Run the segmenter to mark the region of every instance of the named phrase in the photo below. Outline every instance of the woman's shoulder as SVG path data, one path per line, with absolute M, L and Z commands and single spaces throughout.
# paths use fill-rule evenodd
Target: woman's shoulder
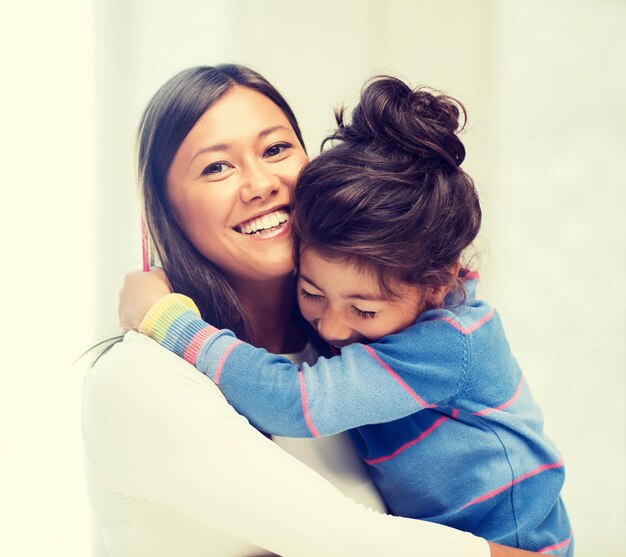
M 166 420 L 175 420 L 177 416 L 183 416 L 193 411 L 194 405 L 201 406 L 206 411 L 221 414 L 232 411 L 222 394 L 212 381 L 182 359 L 165 349 L 149 338 L 135 332 L 128 332 L 121 342 L 117 343 L 86 372 L 83 387 L 83 427 L 86 432 L 91 431 L 90 424 L 95 424 L 99 427 L 106 423 L 112 428 L 141 427 L 146 418 L 154 423 Z
M 219 428 L 238 431 L 246 420 L 233 409 L 213 382 L 186 362 L 166 350 L 150 339 L 136 333 L 128 333 L 123 340 L 112 347 L 86 374 L 83 387 L 82 414 L 82 430 L 85 449 L 90 462 L 103 474 L 121 486 L 135 470 L 141 470 L 164 461 L 170 451 L 199 451 L 204 446 L 202 440 L 213 438 Z M 192 444 L 184 442 L 191 437 L 197 440 Z
M 135 380 L 144 380 L 149 378 L 152 382 L 159 380 L 175 380 L 178 376 L 190 380 L 202 381 L 207 379 L 192 366 L 148 337 L 133 331 L 128 331 L 124 336 L 121 341 L 114 344 L 106 353 L 102 355 L 88 372 L 86 378 L 87 383 L 94 381 L 112 383 L 118 381 L 128 384 Z
M 145 407 L 153 403 L 163 406 L 177 400 L 176 395 L 183 391 L 199 390 L 204 398 L 211 397 L 225 400 L 222 394 L 210 379 L 198 371 L 191 365 L 146 336 L 130 330 L 121 341 L 112 346 L 110 350 L 99 358 L 92 368 L 87 371 L 84 381 L 84 402 L 115 404 L 119 408 L 120 403 L 126 401 L 132 405 Z

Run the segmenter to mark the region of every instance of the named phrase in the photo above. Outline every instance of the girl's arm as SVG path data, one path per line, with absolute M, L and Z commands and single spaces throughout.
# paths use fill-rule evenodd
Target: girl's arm
M 184 295 L 170 294 L 154 305 L 143 320 L 140 330 L 193 365 L 217 384 L 231 404 L 257 427 L 268 433 L 293 437 L 307 437 L 333 434 L 367 424 L 382 423 L 402 418 L 453 396 L 463 383 L 467 363 L 465 339 L 451 326 L 433 322 L 427 322 L 370 345 L 354 344 L 342 349 L 341 355 L 329 359 L 320 358 L 315 365 L 295 366 L 288 359 L 241 342 L 229 331 L 216 329 L 202 320 L 194 303 Z M 431 381 L 433 372 L 437 372 L 437 381 Z

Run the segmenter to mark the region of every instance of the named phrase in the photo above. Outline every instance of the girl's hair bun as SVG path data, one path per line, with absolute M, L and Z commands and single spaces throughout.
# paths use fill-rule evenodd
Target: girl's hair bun
M 422 88 L 413 90 L 401 80 L 387 76 L 378 76 L 367 82 L 362 91 L 360 101 L 353 112 L 350 124 L 344 123 L 344 109 L 339 110 L 336 115 L 339 129 L 328 139 L 360 144 L 379 144 L 383 148 L 387 147 L 391 153 L 398 148 L 414 157 L 418 157 L 424 162 L 430 162 L 432 166 L 446 168 L 450 171 L 455 171 L 465 158 L 465 149 L 457 134 L 463 129 L 466 119 L 466 111 L 462 104 L 454 98 Z

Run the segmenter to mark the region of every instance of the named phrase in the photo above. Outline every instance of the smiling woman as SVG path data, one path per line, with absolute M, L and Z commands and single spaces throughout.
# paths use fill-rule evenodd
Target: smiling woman
M 197 300 L 203 315 L 260 345 L 268 342 L 277 351 L 297 351 L 301 337 L 291 323 L 291 272 L 293 268 L 287 209 L 290 189 L 307 159 L 301 133 L 294 114 L 279 92 L 261 76 L 241 66 L 228 65 L 217 68 L 192 68 L 174 77 L 158 91 L 146 110 L 140 128 L 139 171 L 145 218 L 158 257 L 173 288 Z M 267 228 L 275 218 L 284 224 L 271 233 L 250 234 L 254 229 Z M 263 285 L 269 303 L 264 305 L 252 294 Z M 255 322 L 262 318 L 263 327 Z
M 293 269 L 287 210 L 290 192 L 307 157 L 299 138 L 284 112 L 275 103 L 259 92 L 236 85 L 222 96 L 198 121 L 178 149 L 167 176 L 167 196 L 176 219 L 185 235 L 203 257 L 217 265 L 231 282 L 260 281 L 291 273 Z M 206 145 L 207 138 L 211 138 L 212 145 Z

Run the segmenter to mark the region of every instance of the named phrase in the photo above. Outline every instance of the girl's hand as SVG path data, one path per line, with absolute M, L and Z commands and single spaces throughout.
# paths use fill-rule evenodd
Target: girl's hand
M 138 271 L 128 273 L 125 277 L 124 283 L 119 295 L 119 301 L 118 312 L 120 324 L 124 329 L 138 329 L 143 319 L 151 307 L 162 297 L 172 292 L 171 287 L 162 268 L 156 268 L 148 272 Z

